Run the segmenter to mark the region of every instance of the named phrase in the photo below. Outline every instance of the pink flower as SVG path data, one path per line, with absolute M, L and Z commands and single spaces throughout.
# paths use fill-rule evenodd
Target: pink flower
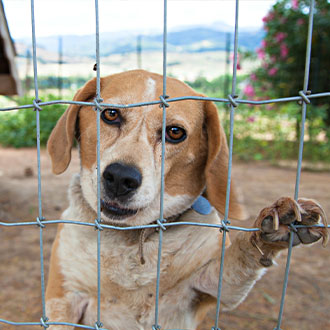
M 277 60 L 278 59 L 274 56 L 271 56 L 270 58 L 270 62 L 274 64 Z
M 289 50 L 286 44 L 284 43 L 283 42 L 280 46 L 280 53 L 282 58 L 286 58 L 288 56 L 289 52 Z
M 250 76 L 250 80 L 255 81 L 257 81 L 257 77 L 255 73 L 252 73 Z
M 298 9 L 299 5 L 299 0 L 292 0 L 291 3 L 292 9 Z
M 283 32 L 279 32 L 274 36 L 276 37 L 274 37 L 276 41 L 280 43 L 281 42 L 287 37 L 287 34 Z
M 267 16 L 263 17 L 262 21 L 265 23 L 267 23 L 267 22 L 272 20 L 276 17 L 275 16 L 274 12 L 270 11 L 272 12 L 269 12 Z
M 243 93 L 249 97 L 254 97 L 255 95 L 255 91 L 252 85 L 251 84 L 247 84 L 245 87 L 243 92 L 245 92 Z
M 299 18 L 296 23 L 299 27 L 300 26 L 304 24 L 305 24 L 305 20 L 303 18 Z
M 263 39 L 261 42 L 261 46 L 262 48 L 266 48 L 267 46 L 267 41 Z
M 265 50 L 262 48 L 258 48 L 256 51 L 259 59 L 264 59 L 265 57 Z
M 276 74 L 278 70 L 278 69 L 274 67 L 272 68 L 268 71 L 268 75 L 271 76 L 277 75 Z
M 253 123 L 254 121 L 255 123 L 255 117 L 251 116 L 247 118 L 247 122 Z

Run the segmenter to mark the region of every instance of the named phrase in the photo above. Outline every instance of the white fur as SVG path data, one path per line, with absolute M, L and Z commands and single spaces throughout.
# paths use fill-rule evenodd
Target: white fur
M 158 243 L 158 234 L 153 234 L 145 243 L 144 250 L 146 261 L 145 265 L 140 264 L 137 245 L 128 245 L 117 232 L 109 230 L 101 233 L 101 250 L 102 266 L 101 270 L 102 314 L 102 321 L 106 327 L 117 330 L 121 330 L 125 328 L 134 329 L 147 329 L 149 324 L 153 324 L 154 312 L 154 295 L 149 297 L 149 293 L 154 293 L 156 278 L 156 271 Z M 97 283 L 96 260 L 96 242 L 97 232 L 88 227 L 65 224 L 60 234 L 60 241 L 58 253 L 61 263 L 61 268 L 66 279 L 64 286 L 68 292 L 78 292 L 81 297 L 89 295 L 88 301 L 83 297 L 75 311 L 85 310 L 83 319 L 85 324 L 94 324 L 96 317 L 96 301 Z M 214 247 L 218 246 L 219 232 L 211 228 L 202 228 L 197 231 L 194 227 L 182 226 L 175 228 L 171 228 L 164 232 L 164 239 L 167 243 L 163 246 L 161 270 L 162 276 L 167 276 L 167 269 L 171 264 L 172 257 L 175 253 L 180 261 L 183 256 L 187 262 L 194 260 L 200 245 L 212 254 Z M 170 303 L 177 294 L 178 287 L 169 291 L 160 298 L 160 310 L 162 326 L 170 328 L 175 325 L 181 328 L 192 328 L 196 327 L 190 304 L 194 294 L 187 282 L 183 282 L 180 289 L 182 302 L 180 308 Z M 70 201 L 70 206 L 63 215 L 63 219 L 80 220 L 95 217 L 95 212 L 87 205 L 79 188 L 79 177 L 76 176 L 71 186 Z M 202 217 L 194 211 L 189 211 L 181 220 L 186 221 L 218 223 L 219 219 L 214 210 L 210 215 Z M 169 209 L 173 206 L 180 209 L 179 204 L 186 203 L 186 197 L 175 198 L 167 195 L 165 199 L 165 204 Z M 120 287 L 121 296 L 115 296 L 111 288 Z M 174 282 L 179 274 L 170 274 Z M 135 310 L 142 316 L 136 321 Z M 122 297 L 127 305 L 121 305 Z M 107 259 L 112 260 L 111 264 L 107 263 Z M 125 298 L 128 294 L 130 299 Z
M 146 80 L 146 86 L 144 95 L 143 99 L 147 101 L 150 101 L 155 99 L 156 97 L 156 81 L 150 77 Z

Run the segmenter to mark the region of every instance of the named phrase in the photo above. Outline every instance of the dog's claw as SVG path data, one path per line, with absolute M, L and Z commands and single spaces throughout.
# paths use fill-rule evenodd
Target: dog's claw
M 278 213 L 276 209 L 274 209 L 273 225 L 273 229 L 276 230 L 280 229 L 279 228 L 279 217 Z
M 329 238 L 328 225 L 328 221 L 327 216 L 322 206 L 315 200 L 303 198 L 299 198 L 298 202 L 308 213 L 309 211 L 310 216 L 303 219 L 304 224 L 308 225 L 319 224 L 323 224 L 324 226 L 325 227 L 313 228 L 312 229 L 312 230 L 317 231 L 322 237 L 322 244 L 324 248 L 328 244 Z
M 298 203 L 294 200 L 292 200 L 294 204 L 293 205 L 294 212 L 296 216 L 296 221 L 301 222 L 302 222 L 302 220 L 301 213 L 305 213 L 304 209 L 302 209 Z
M 327 217 L 323 208 L 318 202 L 310 199 L 301 198 L 297 201 L 288 197 L 278 199 L 272 206 L 262 209 L 255 223 L 255 225 L 261 229 L 259 234 L 263 242 L 273 243 L 278 242 L 279 245 L 284 247 L 289 241 L 291 226 L 296 222 L 307 227 L 299 227 L 295 229 L 294 236 L 293 245 L 304 244 L 310 244 L 316 242 L 322 237 L 322 245 L 325 246 L 328 242 L 329 238 Z M 321 224 L 325 225 L 321 227 L 316 227 L 313 225 L 318 225 Z

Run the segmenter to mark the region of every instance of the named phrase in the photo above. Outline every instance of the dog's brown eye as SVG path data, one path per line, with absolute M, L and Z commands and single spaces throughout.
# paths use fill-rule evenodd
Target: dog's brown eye
M 106 109 L 102 111 L 101 117 L 103 120 L 104 121 L 109 124 L 120 124 L 120 114 L 118 110 L 116 109 Z
M 183 128 L 174 126 L 169 126 L 167 127 L 166 128 L 166 136 L 165 134 L 166 141 L 170 142 L 171 143 L 178 143 L 183 141 L 187 137 L 186 132 Z

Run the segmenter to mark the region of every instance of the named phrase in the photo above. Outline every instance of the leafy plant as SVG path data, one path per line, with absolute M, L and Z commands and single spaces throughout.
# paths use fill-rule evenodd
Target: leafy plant
M 297 159 L 298 151 L 298 143 L 296 137 L 297 116 L 300 116 L 301 106 L 295 103 L 288 103 L 281 105 L 273 105 L 253 106 L 240 104 L 235 112 L 234 129 L 234 156 L 244 161 L 255 160 L 268 160 L 275 163 L 282 159 Z M 320 118 L 324 113 L 324 108 L 313 105 L 309 105 L 309 110 L 315 113 L 315 119 L 310 118 L 306 127 L 308 134 L 308 138 L 305 142 L 303 156 L 305 160 L 330 162 L 330 146 L 326 139 L 319 138 L 320 132 L 320 128 L 324 124 Z M 222 89 L 223 87 L 224 76 L 208 81 L 206 78 L 200 77 L 194 81 L 187 83 L 192 87 L 208 96 L 223 97 Z M 229 108 L 222 103 L 218 104 L 219 112 L 222 124 L 228 133 L 228 128 Z M 249 92 L 249 84 L 246 84 L 247 76 L 238 76 L 237 92 L 240 94 Z M 257 91 L 251 84 L 250 99 L 268 98 L 261 91 Z
M 306 47 L 310 0 L 279 0 L 264 18 L 264 27 L 266 34 L 261 46 L 257 51 L 258 56 L 261 61 L 261 66 L 250 75 L 250 83 L 245 87 L 245 95 L 252 97 L 261 95 L 266 98 L 297 96 L 299 91 L 303 89 Z M 316 0 L 313 29 L 310 75 L 308 87 L 313 93 L 325 92 L 329 91 L 330 81 L 329 69 L 330 65 L 330 1 Z M 307 116 L 309 139 L 315 139 L 320 131 L 324 131 L 330 139 L 330 110 L 329 99 L 325 98 L 312 99 L 312 107 L 308 108 Z M 296 118 L 296 135 L 299 136 L 300 110 L 297 106 L 293 112 L 291 107 L 289 114 Z
M 11 112 L 0 113 L 0 144 L 7 147 L 12 146 L 17 148 L 22 147 L 32 147 L 36 146 L 36 112 L 31 109 L 23 109 L 25 110 L 9 111 Z M 42 111 L 40 111 L 40 142 L 42 146 L 46 145 L 48 137 L 59 118 L 65 110 L 66 106 L 60 105 L 51 105 L 47 106 L 44 106 Z M 18 105 L 32 104 L 34 98 L 30 97 L 23 97 L 18 99 Z M 49 101 L 58 99 L 55 96 L 50 94 L 42 99 Z

